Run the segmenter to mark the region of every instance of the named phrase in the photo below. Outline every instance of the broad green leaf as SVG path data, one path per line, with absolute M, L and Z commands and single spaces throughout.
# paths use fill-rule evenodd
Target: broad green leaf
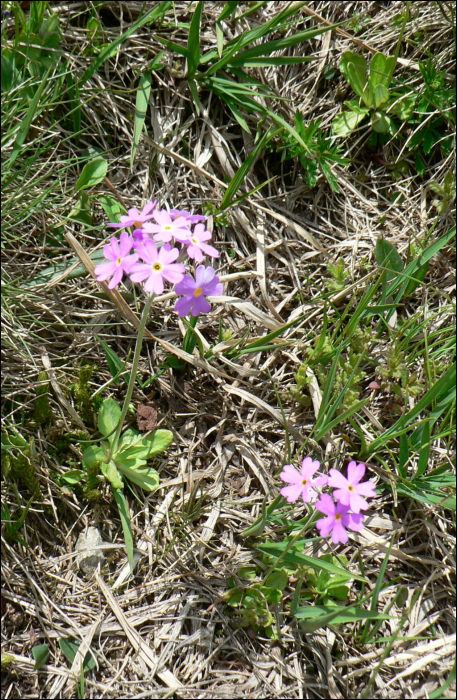
M 40 670 L 44 666 L 45 666 L 49 659 L 49 648 L 48 644 L 40 644 L 42 645 L 37 645 L 32 648 L 32 655 L 35 661 L 34 668 L 35 671 Z
M 121 416 L 121 409 L 114 399 L 110 398 L 104 400 L 100 408 L 97 421 L 97 425 L 100 432 L 111 441 L 114 436 L 113 434 L 117 427 Z
M 416 95 L 412 95 L 395 102 L 392 107 L 389 111 L 389 113 L 403 121 L 407 121 L 413 116 L 416 102 Z
M 75 187 L 76 191 L 90 188 L 102 182 L 107 173 L 108 167 L 107 161 L 102 157 L 98 157 L 85 165 Z
M 127 462 L 122 462 L 116 461 L 117 467 L 124 477 L 128 479 L 146 491 L 151 492 L 155 491 L 160 486 L 160 478 L 158 472 L 154 469 L 146 466 L 133 469 L 126 466 Z
M 352 578 L 367 583 L 369 582 L 363 577 L 344 570 L 344 569 L 320 558 L 315 558 L 296 552 L 289 552 L 283 557 L 282 561 L 286 563 L 290 563 L 311 568 L 317 571 L 324 570 L 342 577 L 342 580 L 348 580 Z M 265 543 L 257 545 L 259 549 L 270 556 L 280 558 L 287 543 Z
M 354 67 L 359 72 L 358 84 L 365 85 L 366 80 L 367 66 L 365 59 L 359 54 L 349 51 L 348 51 L 343 54 L 339 64 L 339 68 L 341 72 L 347 81 L 350 82 L 348 68 L 349 63 L 352 63 Z
M 395 247 L 385 239 L 378 239 L 376 243 L 375 254 L 377 263 L 381 269 L 387 269 L 386 276 L 387 282 L 396 277 L 395 272 L 402 272 L 404 268 L 402 260 Z
M 216 24 L 216 31 L 217 45 L 219 57 L 220 59 L 222 56 L 224 45 L 224 33 L 218 21 Z
M 100 465 L 101 470 L 106 479 L 111 483 L 113 489 L 123 489 L 124 484 L 115 463 L 111 460 L 108 464 L 101 462 Z
M 151 72 L 147 72 L 141 76 L 137 92 L 135 112 L 134 131 L 130 162 L 130 167 L 132 171 L 134 161 L 144 124 L 150 96 L 152 76 Z
M 108 218 L 110 223 L 119 223 L 121 214 L 122 215 L 128 214 L 126 210 L 115 198 L 110 195 L 99 195 L 97 199 L 103 208 Z
M 246 177 L 257 157 L 270 138 L 270 130 L 264 134 L 264 135 L 253 151 L 235 174 L 225 193 L 218 211 L 222 211 L 230 206 L 233 198 Z
M 62 475 L 62 479 L 71 485 L 74 485 L 81 482 L 85 475 L 85 472 L 81 470 L 75 469 L 74 470 L 70 470 L 66 472 Z
M 109 459 L 105 451 L 101 446 L 92 445 L 84 450 L 82 459 L 83 465 L 87 468 L 93 466 L 98 463 L 108 463 Z
M 155 20 L 164 16 L 172 4 L 171 0 L 167 0 L 159 3 L 148 13 L 141 15 L 137 21 L 129 27 L 130 28 L 103 50 L 90 67 L 86 70 L 79 83 L 81 87 L 95 74 L 100 67 L 118 48 L 125 41 L 142 26 L 147 23 L 151 23 Z
M 364 71 L 360 69 L 360 66 L 350 62 L 347 65 L 347 71 L 350 85 L 354 91 L 359 97 L 363 97 L 365 89 L 366 81 L 366 75 Z
M 126 440 L 123 436 L 121 442 L 118 457 L 126 453 L 127 456 L 131 454 L 141 459 L 148 460 L 163 452 L 169 447 L 173 440 L 173 432 L 163 429 L 159 429 L 147 437 L 137 436 L 133 439 L 130 435 Z
M 193 79 L 198 67 L 200 59 L 200 23 L 204 2 L 201 0 L 198 3 L 193 15 L 190 27 L 188 38 L 188 80 Z
M 134 552 L 133 537 L 131 527 L 131 522 L 130 515 L 126 499 L 124 493 L 117 488 L 113 488 L 113 492 L 118 508 L 121 520 L 130 568 L 131 572 L 133 572 L 134 561 L 133 556 Z
M 262 585 L 273 589 L 277 589 L 283 591 L 286 587 L 289 579 L 288 575 L 285 571 L 279 570 L 281 571 L 275 571 L 270 574 L 267 579 Z
M 20 125 L 13 147 L 8 166 L 11 167 L 17 158 L 21 150 L 26 138 L 33 120 L 36 114 L 38 105 L 52 69 L 51 65 L 47 71 L 34 96 Z
M 81 643 L 80 641 L 75 641 L 74 639 L 60 638 L 58 641 L 60 649 L 71 665 L 73 663 Z M 96 667 L 95 656 L 95 652 L 88 650 L 83 661 L 83 666 L 85 673 Z
M 380 110 L 375 110 L 371 115 L 371 125 L 374 132 L 381 133 L 386 133 L 390 130 L 393 130 L 393 123 L 389 116 Z
M 348 112 L 343 112 L 335 117 L 332 123 L 332 131 L 335 136 L 345 136 L 353 131 L 366 117 L 369 113 L 368 109 L 358 113 L 352 111 Z
M 376 86 L 381 85 L 387 89 L 391 81 L 396 62 L 395 57 L 386 57 L 381 53 L 377 53 L 372 58 L 370 64 L 370 71 L 368 81 L 371 89 L 373 92 Z
M 389 93 L 387 89 L 384 85 L 378 85 L 373 89 L 373 94 L 374 106 L 376 109 L 381 106 L 387 104 L 389 97 Z

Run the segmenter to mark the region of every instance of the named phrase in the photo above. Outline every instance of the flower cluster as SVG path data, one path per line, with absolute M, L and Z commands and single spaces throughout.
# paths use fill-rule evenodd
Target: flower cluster
M 346 479 L 339 470 L 331 469 L 328 476 L 324 475 L 315 476 L 320 466 L 319 462 L 308 457 L 303 460 L 300 472 L 290 465 L 285 465 L 280 475 L 281 480 L 289 484 L 281 489 L 281 493 L 289 503 L 294 503 L 301 495 L 305 504 L 317 499 L 318 495 L 315 489 L 327 486 L 334 489 L 332 496 L 328 494 L 321 494 L 315 506 L 317 510 L 327 516 L 317 521 L 316 526 L 322 536 L 327 537 L 331 532 L 333 544 L 348 542 L 347 528 L 358 533 L 363 529 L 364 515 L 360 512 L 369 508 L 367 499 L 376 496 L 375 485 L 372 481 L 361 482 L 365 472 L 365 465 L 351 461 L 348 466 L 348 475 Z
M 157 201 L 146 203 L 141 212 L 135 208 L 128 209 L 128 215 L 121 215 L 119 223 L 110 223 L 109 226 L 120 229 L 131 229 L 121 233 L 119 239 L 113 237 L 103 250 L 106 261 L 97 266 L 94 271 L 98 281 L 104 282 L 109 280 L 108 288 L 113 289 L 120 283 L 125 275 L 134 283 L 142 283 L 146 292 L 161 295 L 164 291 L 164 281 L 176 285 L 175 290 L 178 295 L 184 295 L 174 306 L 181 318 L 189 313 L 195 317 L 202 313 L 208 313 L 211 308 L 206 296 L 217 296 L 223 293 L 223 287 L 213 268 L 199 265 L 196 270 L 195 280 L 191 275 L 186 275 L 186 268 L 180 261 L 189 258 L 198 263 L 202 263 L 206 254 L 213 258 L 219 258 L 219 252 L 208 242 L 212 236 L 203 223 L 207 217 L 175 209 L 169 211 L 156 209 Z

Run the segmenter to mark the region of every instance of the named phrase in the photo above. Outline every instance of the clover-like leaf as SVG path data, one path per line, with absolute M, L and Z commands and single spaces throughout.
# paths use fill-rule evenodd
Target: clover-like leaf
M 108 464 L 102 463 L 100 465 L 102 473 L 115 489 L 123 489 L 124 486 L 121 475 L 120 475 L 115 463 L 111 459 Z
M 116 430 L 121 414 L 121 409 L 114 399 L 110 398 L 104 400 L 99 410 L 97 424 L 99 430 L 111 443 L 114 437 L 114 431 Z

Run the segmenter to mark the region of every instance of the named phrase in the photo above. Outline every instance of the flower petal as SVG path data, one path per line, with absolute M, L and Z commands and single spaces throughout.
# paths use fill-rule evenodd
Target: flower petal
M 329 487 L 336 488 L 348 488 L 348 481 L 341 472 L 335 469 L 330 469 L 329 474 L 329 479 L 328 483 Z
M 193 294 L 193 293 L 197 287 L 195 280 L 190 276 L 186 275 L 182 281 L 176 286 L 175 291 L 177 295 L 186 294 Z
M 363 530 L 365 517 L 361 514 L 354 514 L 348 513 L 348 520 L 347 527 L 355 532 L 359 532 Z
M 174 310 L 178 313 L 181 318 L 189 314 L 191 310 L 194 300 L 194 298 L 190 296 L 185 296 L 177 301 L 175 305 Z
M 332 533 L 332 542 L 335 544 L 342 543 L 346 543 L 348 540 L 348 535 L 346 530 L 342 522 L 343 521 L 335 521 Z
M 302 477 L 300 473 L 291 465 L 284 465 L 283 470 L 279 475 L 280 479 L 285 482 L 294 484 L 297 483 L 301 483 Z
M 315 505 L 316 510 L 325 514 L 332 517 L 335 515 L 336 508 L 333 499 L 327 494 L 322 494 L 319 501 Z
M 349 501 L 350 507 L 354 513 L 359 514 L 361 510 L 365 510 L 369 508 L 369 505 L 367 501 L 356 493 L 351 493 Z
M 283 487 L 280 492 L 282 496 L 286 498 L 289 503 L 293 503 L 297 501 L 301 494 L 302 490 L 300 485 L 294 485 L 296 484 Z
M 194 302 L 192 312 L 192 316 L 196 317 L 202 313 L 207 313 L 212 309 L 210 304 L 203 295 L 199 297 L 194 297 Z
M 316 523 L 316 527 L 319 531 L 322 537 L 327 537 L 331 532 L 334 525 L 334 518 L 331 516 L 319 519 Z
M 348 466 L 348 481 L 353 485 L 358 484 L 364 476 L 365 470 L 365 464 L 359 464 L 357 465 L 355 461 L 351 461 Z

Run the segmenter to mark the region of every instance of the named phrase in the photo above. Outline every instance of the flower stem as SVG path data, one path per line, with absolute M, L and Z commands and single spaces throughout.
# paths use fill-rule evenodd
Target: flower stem
M 198 319 L 198 316 L 191 316 L 189 322 L 190 328 L 188 328 L 185 336 L 183 342 L 183 350 L 191 355 L 196 345 L 198 336 L 190 330 L 196 327 Z
M 150 294 L 145 304 L 141 317 L 136 344 L 128 386 L 121 415 L 119 421 L 111 448 L 111 452 L 114 456 L 116 452 L 121 432 L 128 409 L 133 393 L 137 372 L 142 345 L 147 320 L 154 297 L 154 295 Z

